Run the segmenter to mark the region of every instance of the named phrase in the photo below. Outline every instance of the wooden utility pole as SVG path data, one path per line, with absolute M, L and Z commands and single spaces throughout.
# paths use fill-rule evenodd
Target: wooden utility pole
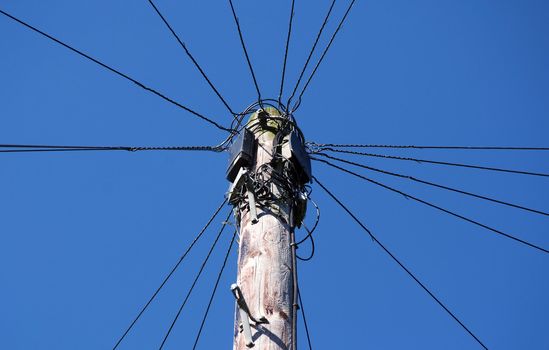
M 240 217 L 240 231 L 237 285 L 239 289 L 238 296 L 244 300 L 249 312 L 253 344 L 250 343 L 243 324 L 247 312 L 239 312 L 240 307 L 237 308 L 235 324 L 234 350 L 247 350 L 251 347 L 260 350 L 292 350 L 292 340 L 295 336 L 292 325 L 293 319 L 294 288 L 292 267 L 295 263 L 292 253 L 293 232 L 290 226 L 290 211 L 292 207 L 291 201 L 282 199 L 276 185 L 271 185 L 273 197 L 276 203 L 267 207 L 257 206 L 257 221 L 253 215 L 253 208 L 240 209 L 237 216 Z M 267 107 L 263 112 L 276 118 L 262 118 L 257 111 L 248 122 L 248 129 L 252 131 L 257 142 L 257 151 L 251 170 L 256 174 L 261 173 L 264 180 L 268 180 L 273 174 L 282 170 L 265 165 L 270 164 L 276 151 L 272 144 L 281 125 L 279 112 L 274 108 Z

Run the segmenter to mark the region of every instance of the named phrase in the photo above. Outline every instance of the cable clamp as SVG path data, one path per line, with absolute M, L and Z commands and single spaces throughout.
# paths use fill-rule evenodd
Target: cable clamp
M 306 142 L 305 146 L 308 151 L 309 154 L 315 154 L 321 152 L 323 149 L 323 145 L 310 141 L 311 142 Z
M 235 283 L 231 285 L 231 290 L 236 299 L 238 306 L 245 311 L 250 320 L 254 322 L 256 324 L 269 324 L 269 321 L 263 316 L 258 319 L 254 318 L 251 314 L 240 288 L 236 283 Z
M 264 317 L 260 317 L 258 320 L 252 316 L 250 311 L 247 305 L 241 290 L 238 285 L 235 283 L 231 285 L 231 290 L 236 299 L 237 305 L 239 310 L 240 320 L 240 332 L 244 334 L 246 345 L 249 349 L 255 345 L 253 341 L 251 331 L 250 320 L 256 324 L 269 324 L 268 320 Z
M 251 223 L 254 224 L 258 223 L 258 220 L 256 204 L 254 188 L 254 185 L 251 177 L 247 174 L 246 173 L 245 184 L 248 200 L 250 215 L 251 219 Z

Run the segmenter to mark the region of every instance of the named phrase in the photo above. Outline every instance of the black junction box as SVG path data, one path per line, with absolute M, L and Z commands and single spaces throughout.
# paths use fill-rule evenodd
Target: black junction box
M 311 181 L 312 177 L 311 161 L 309 156 L 302 141 L 297 132 L 293 131 L 289 134 L 288 144 L 290 155 L 290 160 L 294 165 L 298 173 L 298 177 L 301 184 L 304 184 Z
M 253 133 L 245 127 L 236 138 L 229 149 L 229 165 L 227 169 L 226 178 L 231 182 L 233 182 L 240 168 L 252 166 L 255 152 L 255 138 Z

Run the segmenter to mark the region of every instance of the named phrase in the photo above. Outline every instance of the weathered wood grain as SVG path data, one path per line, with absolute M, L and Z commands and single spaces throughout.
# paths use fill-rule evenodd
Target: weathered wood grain
M 292 329 L 291 324 L 292 312 L 293 284 L 291 267 L 290 232 L 287 214 L 289 205 L 281 204 L 281 214 L 275 213 L 258 208 L 258 223 L 252 225 L 249 214 L 247 210 L 241 213 L 241 226 L 239 249 L 237 282 L 253 316 L 259 318 L 263 316 L 268 319 L 269 324 L 264 324 L 253 327 L 254 349 L 263 350 L 289 350 L 291 346 Z M 259 144 L 254 168 L 258 169 L 261 165 L 269 162 L 272 158 L 274 133 L 268 131 L 255 129 L 254 131 Z M 236 313 L 234 350 L 248 350 L 243 336 L 239 331 L 238 326 L 240 322 L 238 313 Z

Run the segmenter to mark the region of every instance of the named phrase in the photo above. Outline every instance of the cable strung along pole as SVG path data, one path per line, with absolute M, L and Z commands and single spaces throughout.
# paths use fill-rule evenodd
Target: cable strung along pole
M 447 214 L 458 218 L 462 220 L 483 228 L 527 246 L 538 250 L 549 255 L 549 250 L 528 242 L 524 240 L 482 223 L 464 216 L 455 212 L 442 207 L 394 188 L 344 168 L 324 160 L 313 158 L 315 160 L 326 164 L 332 167 L 376 185 L 383 188 L 396 193 L 413 200 L 438 210 Z
M 34 145 L 12 144 L 0 144 L 0 153 L 21 153 L 44 152 L 58 152 L 81 151 L 125 151 L 129 152 L 148 151 L 201 151 L 222 152 L 224 149 L 222 145 L 214 146 L 78 146 L 56 145 Z
M 272 107 L 267 107 L 254 113 L 247 124 L 231 147 L 227 179 L 232 182 L 228 193 L 229 201 L 235 208 L 236 222 L 240 222 L 239 248 L 237 272 L 237 280 L 231 287 L 237 303 L 235 322 L 234 350 L 246 350 L 250 348 L 265 350 L 292 350 L 296 349 L 297 285 L 297 276 L 295 250 L 294 226 L 301 224 L 306 203 L 304 186 L 308 179 L 302 175 L 291 146 L 300 143 L 296 138 L 295 124 L 286 116 L 282 116 L 278 110 Z
M 255 74 L 250 58 L 247 51 L 243 35 L 239 20 L 234 7 L 232 0 L 229 0 L 229 4 L 231 9 L 240 40 L 243 51 L 249 68 L 258 97 L 258 102 L 261 104 L 262 99 L 260 90 Z
M 0 14 L 1 14 L 10 19 L 62 46 L 84 58 L 95 63 L 105 69 L 135 84 L 141 88 L 184 110 L 209 123 L 213 125 L 219 129 L 230 133 L 233 131 L 227 128 L 207 117 L 195 111 L 154 89 L 149 87 L 126 74 L 102 62 L 72 46 L 31 25 L 0 9 Z
M 227 200 L 223 200 L 223 201 L 212 215 L 206 224 L 198 234 L 193 240 L 163 280 L 159 286 L 141 309 L 137 315 L 126 329 L 122 335 L 117 341 L 112 350 L 116 350 L 149 306 L 157 296 L 161 290 L 176 271 L 180 265 L 187 256 L 192 249 L 217 216 L 221 210 L 226 204 Z
M 377 148 L 400 149 L 409 149 L 422 150 L 426 149 L 435 150 L 477 150 L 500 151 L 549 151 L 549 147 L 528 147 L 506 146 L 468 146 L 426 145 L 398 145 L 376 144 L 334 144 L 332 143 L 320 144 L 313 142 L 307 143 L 318 148 L 332 147 L 341 148 Z
M 188 49 L 186 45 L 180 38 L 156 5 L 152 0 L 148 0 L 150 5 L 154 10 L 179 44 L 186 54 L 214 92 L 225 106 L 232 116 L 236 115 L 223 97 L 206 74 L 200 65 Z
M 361 227 L 380 248 L 412 278 L 426 293 L 454 319 L 483 349 L 488 349 L 480 339 L 443 303 L 414 275 L 392 252 L 388 250 L 382 242 L 378 240 L 376 236 L 368 229 L 346 205 L 342 202 L 324 185 L 315 177 L 314 180 L 354 221 Z
M 347 8 L 347 9 L 338 25 L 338 26 L 332 35 L 329 42 L 325 48 L 313 70 L 300 93 L 298 98 L 292 110 L 296 110 L 299 106 L 301 104 L 301 100 L 310 83 L 317 71 L 320 65 L 324 59 L 331 46 L 333 43 L 336 36 L 342 27 L 348 16 L 356 0 L 352 0 Z M 290 106 L 287 107 L 290 108 Z

